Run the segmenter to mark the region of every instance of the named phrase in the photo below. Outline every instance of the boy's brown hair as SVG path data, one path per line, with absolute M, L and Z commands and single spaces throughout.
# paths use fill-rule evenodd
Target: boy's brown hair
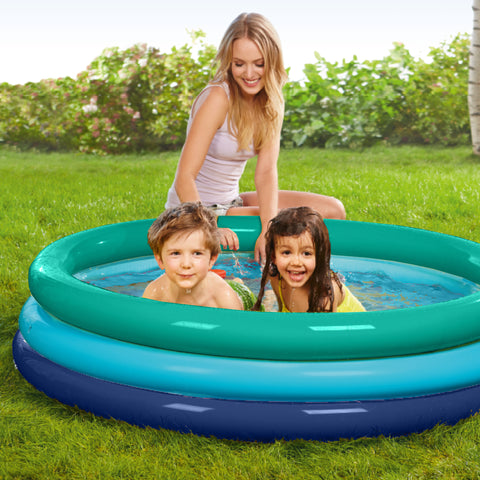
M 189 234 L 195 231 L 200 230 L 204 233 L 205 245 L 210 252 L 212 256 L 220 254 L 220 244 L 215 214 L 209 209 L 201 204 L 201 202 L 185 202 L 178 206 L 167 209 L 155 220 L 149 229 L 147 238 L 150 247 L 155 255 L 161 256 L 161 252 L 164 244 L 172 235 L 180 233 Z

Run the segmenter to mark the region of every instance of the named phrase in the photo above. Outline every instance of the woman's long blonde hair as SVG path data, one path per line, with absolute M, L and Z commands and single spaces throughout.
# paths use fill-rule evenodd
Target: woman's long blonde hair
M 287 80 L 287 74 L 284 67 L 282 50 L 277 32 L 269 21 L 262 15 L 255 13 L 241 13 L 231 24 L 224 35 L 219 47 L 215 60 L 218 67 L 212 83 L 227 82 L 230 92 L 230 106 L 228 118 L 229 131 L 237 137 L 239 145 L 239 150 L 249 148 L 253 142 L 254 151 L 258 152 L 264 145 L 273 140 L 280 131 L 283 119 L 284 102 L 282 88 Z M 233 78 L 232 71 L 233 45 L 234 41 L 243 38 L 247 38 L 253 41 L 259 49 L 264 59 L 264 77 L 265 87 L 256 96 L 253 109 L 243 108 L 240 88 Z

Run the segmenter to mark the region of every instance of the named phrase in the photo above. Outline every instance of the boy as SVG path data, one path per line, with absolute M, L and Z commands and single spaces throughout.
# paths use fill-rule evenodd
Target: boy
M 153 223 L 148 232 L 148 241 L 159 267 L 166 272 L 149 284 L 144 291 L 143 297 L 166 302 L 242 310 L 243 304 L 239 297 L 226 281 L 210 270 L 214 264 L 220 252 L 220 246 L 215 216 L 212 211 L 205 207 L 199 202 L 186 202 L 176 207 L 168 209 L 161 214 Z

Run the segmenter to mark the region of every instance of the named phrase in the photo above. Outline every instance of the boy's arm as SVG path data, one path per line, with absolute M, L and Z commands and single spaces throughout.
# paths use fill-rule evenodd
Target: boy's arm
M 217 289 L 215 296 L 215 301 L 218 307 L 219 308 L 240 310 L 244 309 L 243 303 L 237 293 L 232 289 L 228 283 L 222 280 L 222 288 Z

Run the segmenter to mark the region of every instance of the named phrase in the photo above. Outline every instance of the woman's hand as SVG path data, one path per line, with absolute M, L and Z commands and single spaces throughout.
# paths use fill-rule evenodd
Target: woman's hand
M 262 267 L 265 265 L 266 261 L 266 256 L 265 247 L 266 249 L 265 238 L 263 231 L 259 236 L 256 241 L 254 253 L 254 257 L 255 261 L 261 265 Z
M 231 229 L 227 228 L 219 228 L 220 243 L 224 249 L 237 250 L 239 249 L 239 243 L 238 236 Z
M 265 238 L 265 234 L 268 229 L 270 220 L 276 216 L 278 212 L 278 183 L 277 162 L 280 146 L 279 133 L 276 138 L 268 145 L 262 148 L 258 154 L 255 175 L 255 182 L 262 230 L 256 242 L 254 255 L 257 262 L 263 267 L 267 261 L 265 251 L 266 245 Z

